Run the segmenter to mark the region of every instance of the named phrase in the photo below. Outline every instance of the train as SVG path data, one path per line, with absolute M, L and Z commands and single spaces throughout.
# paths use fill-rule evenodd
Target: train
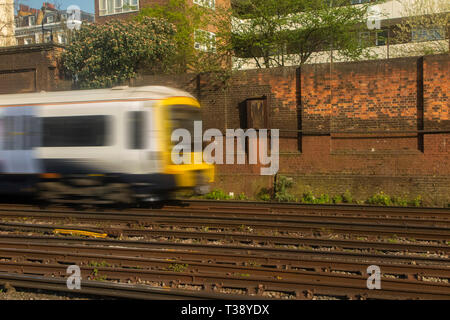
M 178 128 L 185 128 L 193 135 L 193 122 L 201 120 L 201 107 L 197 99 L 182 90 L 161 86 L 149 86 L 135 87 L 121 86 L 107 89 L 96 89 L 0 95 L 0 194 L 31 194 L 41 200 L 55 202 L 129 203 L 171 200 L 177 192 L 185 190 L 198 194 L 205 194 L 214 180 L 214 166 L 202 161 L 189 164 L 175 164 L 170 155 L 175 143 L 171 141 L 171 132 Z M 196 157 L 192 148 L 191 157 Z

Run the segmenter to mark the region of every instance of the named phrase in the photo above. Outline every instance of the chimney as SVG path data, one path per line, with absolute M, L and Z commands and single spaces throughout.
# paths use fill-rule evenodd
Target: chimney
M 44 2 L 42 6 L 49 9 L 55 9 L 55 6 L 53 4 L 46 2 Z
M 19 8 L 20 8 L 19 10 L 24 12 L 28 12 L 29 10 L 29 6 L 21 4 L 20 4 Z

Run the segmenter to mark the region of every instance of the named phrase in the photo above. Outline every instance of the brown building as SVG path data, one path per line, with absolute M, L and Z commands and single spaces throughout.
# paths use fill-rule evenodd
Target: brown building
M 169 0 L 95 0 L 95 21 L 98 23 L 104 23 L 109 20 L 116 19 L 125 19 L 130 18 L 138 14 L 140 9 L 151 6 L 156 4 L 161 5 L 167 4 Z M 231 5 L 231 0 L 186 0 L 191 4 L 209 8 L 214 11 L 217 8 L 229 8 Z M 208 39 L 211 43 L 215 42 L 214 28 L 212 26 L 208 26 L 205 30 L 197 30 L 194 36 L 200 39 Z M 211 45 L 202 43 L 200 41 L 196 41 L 195 46 L 196 49 L 205 51 L 207 50 L 211 50 Z

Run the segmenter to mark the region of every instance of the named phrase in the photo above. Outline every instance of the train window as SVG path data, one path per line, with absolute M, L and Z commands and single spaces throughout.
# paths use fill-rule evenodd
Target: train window
M 146 137 L 145 133 L 146 129 L 146 113 L 142 111 L 129 111 L 127 116 L 128 122 L 128 149 L 144 149 L 146 145 Z
M 172 130 L 177 130 L 175 129 L 181 128 L 185 129 L 189 131 L 191 135 L 191 151 L 195 150 L 194 149 L 195 138 L 202 140 L 203 133 L 200 133 L 200 137 L 194 137 L 194 121 L 201 121 L 201 112 L 199 108 L 187 105 L 173 105 L 169 107 L 170 113 L 170 118 L 171 122 Z
M 42 118 L 42 133 L 43 131 L 42 144 L 43 147 L 80 147 L 103 146 L 107 145 L 107 134 L 108 116 L 100 115 L 95 115 L 93 116 L 78 116 L 56 117 L 46 117 Z

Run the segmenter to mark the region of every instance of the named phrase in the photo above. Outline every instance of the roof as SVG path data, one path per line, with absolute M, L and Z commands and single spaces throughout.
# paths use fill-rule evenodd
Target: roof
M 153 86 L 133 87 L 123 86 L 106 89 L 79 90 L 48 92 L 13 94 L 0 94 L 0 106 L 15 105 L 28 105 L 57 103 L 80 102 L 133 99 L 139 100 L 158 99 L 164 99 L 170 97 L 177 97 L 181 96 L 195 98 L 187 92 L 181 90 L 162 86 Z

